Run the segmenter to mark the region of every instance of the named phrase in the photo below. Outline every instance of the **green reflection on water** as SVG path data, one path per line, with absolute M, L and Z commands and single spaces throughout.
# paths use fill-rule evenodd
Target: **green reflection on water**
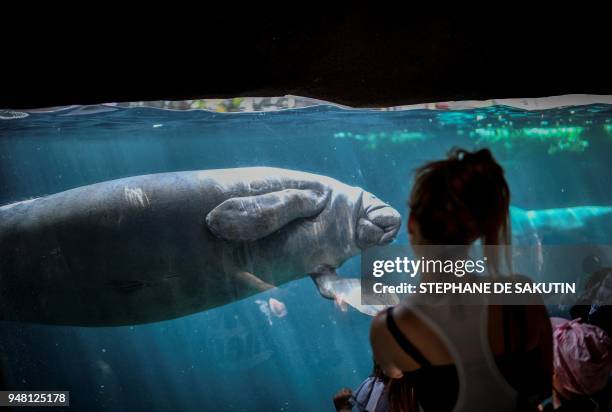
M 375 132 L 360 134 L 361 133 L 341 132 L 334 133 L 334 138 L 341 139 L 349 139 L 366 142 L 365 149 L 374 150 L 378 148 L 379 144 L 386 142 L 394 144 L 402 144 L 407 142 L 424 140 L 428 137 L 424 133 L 404 130 L 395 130 L 397 131 L 385 132 Z
M 476 139 L 476 143 L 502 143 L 507 149 L 512 148 L 515 143 L 520 143 L 526 141 L 548 142 L 548 153 L 553 154 L 561 152 L 582 152 L 589 146 L 589 142 L 582 137 L 585 128 L 577 126 L 560 126 L 558 127 L 530 127 L 513 129 L 509 128 L 497 128 L 493 127 L 483 128 L 478 128 L 471 132 L 470 136 Z

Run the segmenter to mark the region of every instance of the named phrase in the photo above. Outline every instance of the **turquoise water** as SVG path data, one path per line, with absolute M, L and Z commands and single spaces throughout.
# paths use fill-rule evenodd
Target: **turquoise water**
M 33 113 L 26 117 L 0 120 L 0 205 L 111 179 L 158 172 L 252 166 L 273 166 L 319 173 L 366 189 L 392 205 L 406 217 L 406 199 L 410 189 L 412 170 L 424 162 L 443 156 L 453 145 L 469 149 L 489 147 L 505 168 L 514 206 L 531 210 L 585 206 L 611 206 L 612 105 L 593 105 L 529 112 L 502 106 L 460 111 L 395 111 L 345 110 L 330 106 L 272 112 L 223 114 L 200 111 L 169 111 L 146 108 L 119 109 L 92 114 L 74 108 L 53 113 Z M 355 387 L 372 369 L 368 339 L 369 317 L 349 308 L 346 312 L 330 301 L 322 299 L 310 279 L 304 278 L 274 291 L 180 319 L 151 324 L 108 328 L 61 327 L 3 322 L 0 326 L 0 369 L 7 387 L 16 390 L 71 390 L 72 410 L 289 411 L 332 411 L 331 395 L 342 386 Z M 272 297 L 286 304 L 286 317 L 266 316 L 257 301 Z M 338 270 L 342 276 L 359 276 L 359 258 L 352 259 Z M 604 243 L 611 232 L 586 233 L 575 242 L 591 235 Z M 395 243 L 407 243 L 404 227 Z

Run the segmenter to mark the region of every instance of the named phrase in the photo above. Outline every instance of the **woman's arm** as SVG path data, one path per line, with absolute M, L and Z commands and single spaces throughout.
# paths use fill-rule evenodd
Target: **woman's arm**
M 381 311 L 375 317 L 372 323 L 370 333 L 370 337 L 374 358 L 383 371 L 386 376 L 397 379 L 403 376 L 403 371 L 411 371 L 419 369 L 421 366 L 401 348 L 387 327 L 387 311 Z M 430 338 L 431 333 L 426 328 L 409 309 L 402 305 L 396 305 L 393 310 L 393 317 L 401 333 L 416 346 L 421 350 L 420 343 L 425 339 Z
M 398 368 L 396 360 L 393 355 L 392 344 L 393 338 L 387 328 L 386 321 L 387 311 L 381 311 L 374 317 L 370 331 L 370 337 L 371 345 L 375 362 L 380 366 L 384 374 L 392 378 L 398 378 L 402 376 L 402 372 L 400 368 Z

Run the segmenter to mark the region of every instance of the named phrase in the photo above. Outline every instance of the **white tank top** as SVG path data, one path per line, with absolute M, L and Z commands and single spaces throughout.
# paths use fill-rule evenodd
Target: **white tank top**
M 474 305 L 474 296 L 469 297 L 471 305 L 460 306 L 463 300 L 462 295 L 447 295 L 436 301 L 436 305 L 419 305 L 418 295 L 413 301 L 403 303 L 442 340 L 452 358 L 457 369 L 459 385 L 458 397 L 454 408 L 455 412 L 495 411 L 496 412 L 517 411 L 518 403 L 518 393 L 506 380 L 497 367 L 494 356 L 490 348 L 488 332 L 488 307 L 486 297 L 481 297 L 483 305 Z

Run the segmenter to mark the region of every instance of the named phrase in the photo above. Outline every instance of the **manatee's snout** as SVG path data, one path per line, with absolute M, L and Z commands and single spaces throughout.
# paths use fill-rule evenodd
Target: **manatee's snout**
M 370 193 L 364 191 L 362 199 L 362 212 L 357 222 L 356 233 L 356 243 L 362 249 L 374 246 L 384 245 L 393 241 L 399 231 L 401 224 L 401 215 L 393 208 Z

